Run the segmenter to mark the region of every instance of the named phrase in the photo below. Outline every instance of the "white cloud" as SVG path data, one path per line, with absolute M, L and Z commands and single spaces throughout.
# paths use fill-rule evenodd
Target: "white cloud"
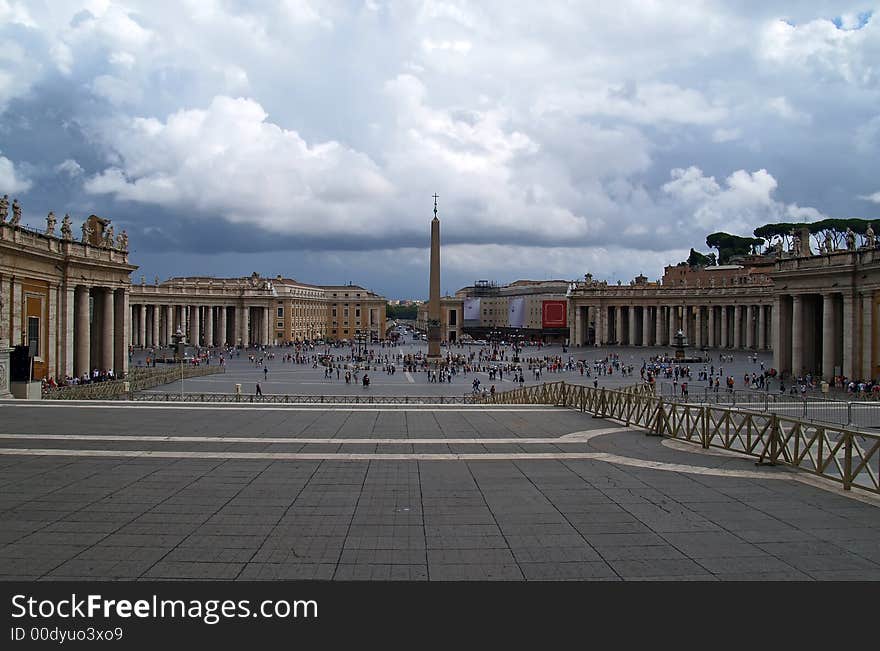
M 333 141 L 309 145 L 295 131 L 285 130 L 269 121 L 263 108 L 253 100 L 218 96 L 207 109 L 180 110 L 163 122 L 153 119 L 134 119 L 118 124 L 104 134 L 121 163 L 86 180 L 85 191 L 94 194 L 111 194 L 120 199 L 181 209 L 188 208 L 240 223 L 249 223 L 283 233 L 359 232 L 370 229 L 376 201 L 394 190 L 369 157 Z M 356 211 L 360 219 L 350 219 Z
M 32 185 L 32 181 L 25 177 L 16 170 L 14 163 L 4 156 L 0 156 L 0 193 L 4 194 L 21 193 L 26 192 Z
M 880 28 L 875 21 L 870 21 L 861 29 L 838 28 L 831 20 L 821 18 L 797 25 L 781 20 L 773 20 L 766 25 L 761 36 L 758 52 L 761 59 L 768 64 L 783 66 L 804 71 L 814 71 L 821 74 L 842 79 L 848 83 L 865 85 L 877 83 L 876 56 L 880 47 Z
M 778 186 L 776 179 L 764 168 L 751 173 L 745 170 L 737 170 L 726 178 L 723 185 L 718 183 L 713 176 L 706 177 L 700 168 L 692 166 L 686 169 L 675 169 L 671 171 L 672 180 L 662 186 L 663 192 L 679 202 L 686 209 L 690 223 L 707 232 L 720 230 L 737 234 L 750 234 L 757 226 L 770 222 L 783 221 L 783 219 L 813 221 L 827 217 L 813 207 L 801 207 L 796 204 L 785 204 L 774 199 L 773 195 Z
M 875 203 L 880 204 L 880 191 L 879 191 L 869 195 L 860 195 L 859 198 L 868 201 Z
M 56 165 L 54 169 L 56 172 L 63 173 L 71 177 L 77 177 L 83 174 L 83 169 L 77 161 L 73 159 L 65 159 L 62 163 Z
M 803 124 L 809 124 L 812 120 L 811 116 L 804 112 L 798 110 L 793 107 L 786 97 L 773 97 L 767 103 L 767 108 L 773 113 L 784 119 Z
M 739 140 L 742 136 L 742 131 L 738 128 L 718 128 L 712 132 L 712 141 L 718 143 L 724 143 Z
M 0 23 L 16 23 L 28 27 L 36 27 L 34 20 L 28 10 L 25 3 L 12 0 L 0 0 Z

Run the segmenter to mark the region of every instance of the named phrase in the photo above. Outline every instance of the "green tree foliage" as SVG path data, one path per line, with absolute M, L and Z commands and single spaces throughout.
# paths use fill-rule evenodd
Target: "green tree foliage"
M 386 318 L 393 319 L 398 319 L 415 320 L 417 317 L 418 306 L 414 305 L 394 305 L 386 304 Z
M 722 232 L 717 232 L 709 235 L 706 240 L 707 246 L 718 250 L 718 260 L 719 264 L 727 264 L 733 256 L 750 254 L 756 247 L 764 245 L 764 239 L 760 237 L 744 237 Z
M 679 266 L 688 266 L 692 268 L 697 268 L 701 267 L 712 266 L 716 264 L 716 257 L 715 253 L 703 254 L 692 248 L 691 247 L 689 256 L 687 260 L 679 264 Z
M 756 237 L 764 238 L 771 245 L 780 240 L 786 250 L 791 248 L 791 231 L 799 232 L 801 228 L 807 227 L 814 241 L 816 251 L 825 242 L 826 236 L 830 236 L 836 249 L 845 248 L 845 235 L 847 228 L 860 235 L 864 235 L 870 220 L 855 218 L 832 218 L 809 223 L 793 223 L 785 222 L 766 224 L 755 229 L 753 233 Z

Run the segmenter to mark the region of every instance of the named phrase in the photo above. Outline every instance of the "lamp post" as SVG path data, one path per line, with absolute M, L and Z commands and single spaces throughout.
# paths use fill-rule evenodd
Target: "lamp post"
M 355 332 L 355 340 L 357 341 L 358 349 L 358 355 L 359 361 L 363 356 L 363 352 L 365 348 L 364 344 L 365 342 L 365 336 L 363 332 L 358 328 Z

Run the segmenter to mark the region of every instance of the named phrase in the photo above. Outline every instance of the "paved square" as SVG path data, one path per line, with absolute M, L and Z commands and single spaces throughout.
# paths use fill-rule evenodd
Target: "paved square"
M 757 468 L 752 460 L 663 440 L 573 411 L 547 407 L 436 406 L 432 407 L 206 406 L 135 403 L 79 404 L 0 403 L 0 579 L 95 579 L 550 580 L 611 580 L 880 579 L 880 500 L 781 467 Z

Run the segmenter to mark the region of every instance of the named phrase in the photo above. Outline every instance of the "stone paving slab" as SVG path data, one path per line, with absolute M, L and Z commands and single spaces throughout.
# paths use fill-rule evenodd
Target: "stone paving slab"
M 137 405 L 83 408 L 77 405 L 25 406 L 0 404 L 0 434 L 36 437 L 3 439 L 0 454 L 0 580 L 24 579 L 201 580 L 824 580 L 880 580 L 880 500 L 857 500 L 830 483 L 827 489 L 797 481 L 797 474 L 780 467 L 757 471 L 752 460 L 665 445 L 663 440 L 572 411 L 551 408 L 520 412 L 466 408 L 451 410 L 281 411 L 240 413 L 208 408 L 145 409 Z M 327 454 L 316 460 L 235 458 L 239 451 L 293 450 L 300 446 L 320 448 Z M 80 456 L 81 451 L 137 450 L 215 451 L 218 457 Z M 390 451 L 404 454 L 448 452 L 460 447 L 477 454 L 468 460 L 381 459 L 370 455 Z M 216 441 L 142 441 L 135 436 L 219 437 Z M 552 442 L 566 434 L 592 431 L 600 434 L 571 445 Z M 320 438 L 364 440 L 334 445 L 296 442 Z M 351 447 L 363 450 L 367 458 L 349 460 L 336 456 Z M 645 466 L 655 460 L 677 465 L 675 471 Z M 583 452 L 584 458 L 559 457 L 557 450 Z M 81 438 L 101 434 L 122 439 L 109 442 Z M 466 436 L 483 442 L 443 444 Z M 436 442 L 408 445 L 407 440 L 429 438 Z M 282 437 L 284 442 L 268 444 L 259 438 Z M 400 439 L 401 444 L 376 442 L 388 438 Z M 38 437 L 65 434 L 62 440 Z M 552 449 L 551 457 L 532 457 Z

